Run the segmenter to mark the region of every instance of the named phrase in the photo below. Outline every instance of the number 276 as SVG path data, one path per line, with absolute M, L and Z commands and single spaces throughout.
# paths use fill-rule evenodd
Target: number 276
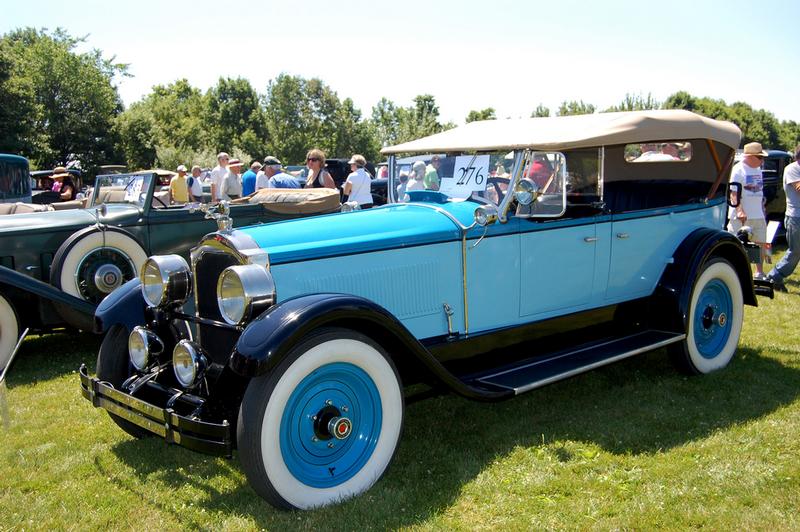
M 457 181 L 457 185 L 467 185 L 474 176 L 475 183 L 479 185 L 483 183 L 485 176 L 481 173 L 482 167 L 477 167 L 471 166 L 469 167 L 462 167 L 457 170 L 460 174 Z

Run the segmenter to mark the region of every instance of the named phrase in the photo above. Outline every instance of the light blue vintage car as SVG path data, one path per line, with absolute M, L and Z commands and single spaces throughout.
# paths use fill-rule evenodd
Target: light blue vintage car
M 744 304 L 756 305 L 754 285 L 742 243 L 724 230 L 729 170 L 741 134 L 736 126 L 683 111 L 651 111 L 566 117 L 478 122 L 384 150 L 390 169 L 388 206 L 233 230 L 223 218 L 220 231 L 206 236 L 191 253 L 191 265 L 178 255 L 150 256 L 139 277 L 114 291 L 97 309 L 96 324 L 105 334 L 94 379 L 81 367 L 82 394 L 135 437 L 154 434 L 190 449 L 231 456 L 235 448 L 254 491 L 278 507 L 304 509 L 331 504 L 369 489 L 386 470 L 398 445 L 406 403 L 443 390 L 481 401 L 501 400 L 649 350 L 666 347 L 680 370 L 701 375 L 725 367 L 734 355 L 742 327 Z M 400 183 L 395 162 L 398 155 L 439 154 L 412 166 L 411 178 Z M 182 311 L 188 298 L 194 299 L 194 314 Z M 411 383 L 420 395 L 407 395 Z

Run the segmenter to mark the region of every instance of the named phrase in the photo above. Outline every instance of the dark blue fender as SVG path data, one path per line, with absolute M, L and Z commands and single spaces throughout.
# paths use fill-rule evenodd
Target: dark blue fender
M 269 309 L 249 324 L 242 333 L 230 358 L 230 367 L 237 373 L 246 377 L 256 377 L 267 373 L 286 357 L 292 348 L 312 331 L 321 327 L 342 327 L 357 330 L 375 339 L 379 338 L 381 344 L 397 363 L 403 361 L 397 357 L 411 355 L 434 377 L 455 393 L 472 399 L 493 401 L 510 397 L 514 392 L 491 392 L 477 389 L 467 385 L 450 372 L 387 310 L 373 302 L 354 295 L 323 293 L 298 297 L 288 300 Z
M 742 287 L 744 303 L 748 305 L 757 306 L 749 260 L 740 241 L 727 231 L 707 228 L 701 228 L 690 233 L 679 246 L 673 255 L 674 262 L 667 266 L 652 299 L 651 313 L 657 325 L 678 332 L 685 332 L 688 324 L 688 315 L 692 289 L 703 265 L 711 258 L 720 257 L 729 261 L 736 271 Z
M 29 293 L 62 306 L 73 315 L 65 317 L 62 312 L 62 318 L 69 322 L 68 318 L 73 317 L 81 324 L 85 322 L 90 323 L 91 317 L 95 311 L 95 305 L 65 292 L 49 284 L 4 266 L 0 266 L 0 285 L 5 284 L 17 290 Z
M 146 305 L 141 290 L 141 284 L 138 277 L 123 284 L 101 301 L 95 312 L 94 333 L 104 333 L 113 325 L 120 324 L 126 327 L 129 332 L 137 325 L 144 325 L 146 321 L 145 311 Z

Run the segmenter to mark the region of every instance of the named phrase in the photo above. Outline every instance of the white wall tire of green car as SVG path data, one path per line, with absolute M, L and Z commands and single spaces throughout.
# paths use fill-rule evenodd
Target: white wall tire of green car
M 128 256 L 132 261 L 137 275 L 147 258 L 147 254 L 134 239 L 121 232 L 113 231 L 97 231 L 85 235 L 69 249 L 63 257 L 59 280 L 61 290 L 76 297 L 83 299 L 76 282 L 75 273 L 84 257 L 91 252 L 104 247 L 118 250 Z
M 2 295 L 0 295 L 0 369 L 5 368 L 19 339 L 20 332 L 18 319 L 15 310 L 7 299 Z

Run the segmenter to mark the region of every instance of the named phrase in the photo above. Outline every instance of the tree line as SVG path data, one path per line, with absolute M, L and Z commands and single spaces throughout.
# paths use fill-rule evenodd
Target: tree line
M 61 29 L 50 31 L 24 28 L 0 36 L 0 152 L 22 154 L 30 159 L 33 168 L 47 168 L 77 160 L 92 175 L 100 164 L 123 163 L 133 169 L 160 167 L 172 169 L 181 163 L 213 166 L 218 151 L 226 151 L 246 162 L 273 154 L 288 164 L 302 162 L 309 147 L 319 147 L 332 157 L 362 153 L 370 160 L 379 160 L 381 147 L 407 141 L 454 127 L 452 122 L 443 122 L 434 96 L 420 93 L 405 107 L 383 97 L 365 118 L 350 98 L 342 99 L 320 79 L 281 74 L 271 81 L 261 94 L 244 78 L 220 78 L 215 85 L 204 92 L 184 79 L 153 87 L 151 92 L 125 109 L 114 83 L 128 75 L 128 66 L 104 57 L 101 50 L 78 53 L 76 49 L 86 38 L 73 37 Z M 593 104 L 582 101 L 564 101 L 553 113 L 558 116 L 602 112 L 654 109 L 688 109 L 709 117 L 733 121 L 743 130 L 743 142 L 757 141 L 770 148 L 792 149 L 800 140 L 800 125 L 793 121 L 780 121 L 770 112 L 738 101 L 732 104 L 679 91 L 660 103 L 650 95 L 627 94 L 619 104 L 600 110 Z M 494 107 L 469 111 L 465 122 L 497 118 Z M 530 116 L 551 116 L 551 110 L 540 103 Z

